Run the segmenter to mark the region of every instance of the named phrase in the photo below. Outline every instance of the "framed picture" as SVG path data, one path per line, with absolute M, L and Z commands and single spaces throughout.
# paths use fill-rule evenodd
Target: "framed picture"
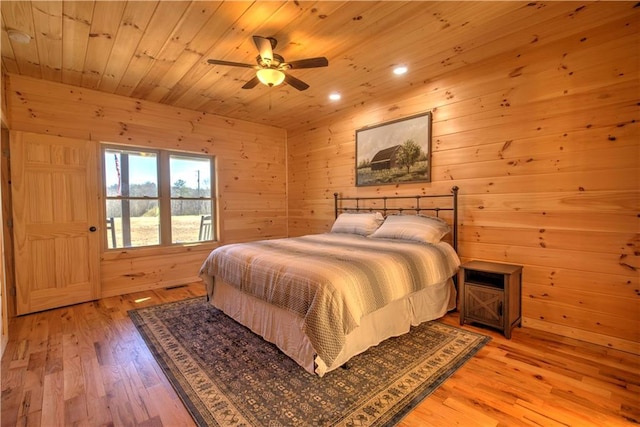
M 419 182 L 429 182 L 431 167 L 431 112 L 421 114 L 360 129 L 356 131 L 356 186 L 363 186 Z

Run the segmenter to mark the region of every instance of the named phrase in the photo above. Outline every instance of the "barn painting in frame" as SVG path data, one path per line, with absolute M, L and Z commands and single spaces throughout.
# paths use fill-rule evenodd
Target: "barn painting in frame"
M 419 182 L 429 182 L 431 167 L 431 112 L 428 112 L 356 130 L 356 186 L 362 186 Z

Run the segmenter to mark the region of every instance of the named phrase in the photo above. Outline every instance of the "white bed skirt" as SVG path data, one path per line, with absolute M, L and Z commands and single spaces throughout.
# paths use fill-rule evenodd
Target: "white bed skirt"
M 456 291 L 451 279 L 445 282 L 431 286 L 404 299 L 396 301 L 364 317 L 358 327 L 347 335 L 345 346 L 331 366 L 327 366 L 317 355 L 303 330 L 303 319 L 295 314 L 279 307 L 274 306 L 251 295 L 242 292 L 235 287 L 219 279 L 215 279 L 215 286 L 211 277 L 203 276 L 211 304 L 268 341 L 273 343 L 284 353 L 309 372 L 322 376 L 326 373 L 341 366 L 352 357 L 390 337 L 397 336 L 407 333 L 412 325 L 417 325 L 425 321 L 437 319 L 456 307 Z

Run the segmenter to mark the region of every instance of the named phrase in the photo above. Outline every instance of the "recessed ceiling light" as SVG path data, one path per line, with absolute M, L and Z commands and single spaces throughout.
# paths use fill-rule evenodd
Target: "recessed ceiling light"
M 405 74 L 408 70 L 408 69 L 406 66 L 402 65 L 394 68 L 393 71 L 394 74 L 399 75 Z
M 18 43 L 24 44 L 28 44 L 31 40 L 31 36 L 23 32 L 16 30 L 8 30 L 7 32 L 10 39 Z
M 329 99 L 334 101 L 339 100 L 341 99 L 341 95 L 339 93 L 335 92 L 329 95 Z

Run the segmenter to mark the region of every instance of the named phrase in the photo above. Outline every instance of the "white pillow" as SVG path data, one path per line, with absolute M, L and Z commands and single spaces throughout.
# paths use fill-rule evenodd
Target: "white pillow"
M 443 220 L 437 217 L 418 215 L 389 215 L 382 225 L 369 237 L 374 238 L 381 238 L 407 240 L 434 244 L 440 242 L 443 237 L 451 230 L 449 225 Z
M 339 215 L 332 226 L 331 233 L 347 233 L 367 236 L 374 232 L 383 223 L 384 218 L 380 212 L 373 212 L 371 213 L 343 213 Z

